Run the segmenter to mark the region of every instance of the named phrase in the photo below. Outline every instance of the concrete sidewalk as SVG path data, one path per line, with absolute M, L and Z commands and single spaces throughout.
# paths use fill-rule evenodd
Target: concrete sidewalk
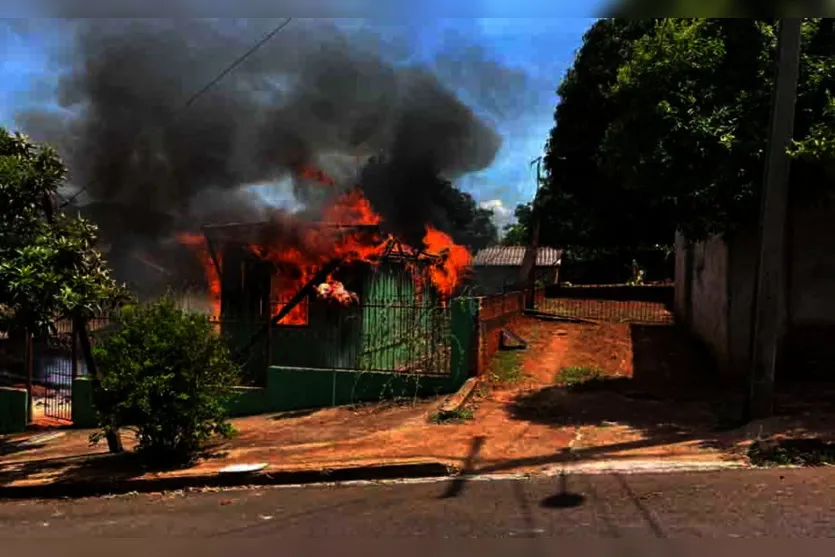
M 168 472 L 148 472 L 136 466 L 130 452 L 120 456 L 107 455 L 105 446 L 89 447 L 89 430 L 64 430 L 5 439 L 0 442 L 0 497 L 26 497 L 73 496 L 175 489 L 186 487 L 251 484 L 278 484 L 436 476 L 456 474 L 527 474 L 548 473 L 565 466 L 592 471 L 614 466 L 625 469 L 634 461 L 636 468 L 675 468 L 676 462 L 709 468 L 736 466 L 743 462 L 741 457 L 713 448 L 706 448 L 701 440 L 678 434 L 663 438 L 645 438 L 623 426 L 583 427 L 555 427 L 508 419 L 503 402 L 488 397 L 478 403 L 474 421 L 440 426 L 429 422 L 429 415 L 439 403 L 435 401 L 399 406 L 330 409 L 303 415 L 271 415 L 234 420 L 239 433 L 234 439 L 212 445 L 194 467 Z M 266 464 L 257 474 L 223 474 L 224 467 L 243 464 Z M 126 431 L 123 436 L 127 450 L 135 444 Z

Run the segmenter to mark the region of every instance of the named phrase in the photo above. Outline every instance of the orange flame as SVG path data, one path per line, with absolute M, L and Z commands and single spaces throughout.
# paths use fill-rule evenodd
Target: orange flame
M 324 210 L 324 221 L 329 224 L 342 225 L 377 225 L 381 223 L 382 219 L 373 209 L 370 203 L 358 188 L 339 197 L 334 204 Z
M 271 292 L 274 315 L 325 265 L 331 261 L 379 263 L 390 239 L 374 227 L 384 220 L 376 213 L 368 200 L 358 188 L 334 197 L 323 212 L 320 225 L 299 224 L 300 236 L 287 239 L 280 238 L 272 242 L 248 245 L 248 249 L 260 259 L 273 264 L 275 270 L 271 280 Z M 449 235 L 428 226 L 423 241 L 425 252 L 440 256 L 440 260 L 429 268 L 428 278 L 439 294 L 446 299 L 451 296 L 471 265 L 471 258 L 467 248 L 455 244 Z M 204 268 L 213 306 L 218 313 L 220 308 L 220 281 L 202 235 L 179 235 L 180 242 L 194 250 Z M 346 305 L 359 301 L 357 295 L 347 290 L 340 282 L 330 277 L 316 288 L 316 296 Z M 308 323 L 308 305 L 306 300 L 290 311 L 280 322 L 285 325 L 303 325 Z M 317 181 L 325 185 L 334 185 L 335 181 L 320 170 L 309 166 L 302 166 L 297 169 L 297 176 Z M 421 296 L 425 286 L 422 276 L 415 265 L 408 265 L 415 278 L 416 293 Z M 415 252 L 412 248 L 403 245 L 405 250 Z
M 296 173 L 297 177 L 317 182 L 323 185 L 332 186 L 337 182 L 321 170 L 306 164 L 299 164 L 296 169 Z
M 200 234 L 184 233 L 177 236 L 178 241 L 183 245 L 189 247 L 197 256 L 204 270 L 211 307 L 212 316 L 217 318 L 220 314 L 221 294 L 221 281 L 218 273 L 217 268 L 212 260 L 205 238 Z M 220 254 L 216 254 L 218 258 L 218 265 L 221 265 Z
M 430 253 L 441 255 L 443 259 L 441 264 L 432 266 L 429 271 L 431 281 L 440 294 L 445 298 L 451 296 L 457 286 L 465 276 L 472 264 L 472 258 L 466 247 L 455 244 L 450 236 L 427 225 L 423 241 L 426 251 Z

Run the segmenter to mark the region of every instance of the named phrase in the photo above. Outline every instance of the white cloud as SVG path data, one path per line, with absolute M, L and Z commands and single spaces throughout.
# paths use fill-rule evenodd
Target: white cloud
M 479 207 L 493 212 L 493 221 L 500 230 L 506 225 L 511 223 L 514 217 L 513 210 L 505 206 L 504 202 L 498 198 L 479 202 Z
M 494 215 L 498 218 L 506 218 L 512 215 L 512 211 L 506 207 L 504 205 L 503 201 L 499 199 L 495 199 L 491 200 L 483 201 L 479 204 L 480 208 L 493 211 Z

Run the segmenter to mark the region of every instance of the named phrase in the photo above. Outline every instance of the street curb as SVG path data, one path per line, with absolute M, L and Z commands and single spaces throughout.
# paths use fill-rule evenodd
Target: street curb
M 750 465 L 741 461 L 714 461 L 680 460 L 634 459 L 636 460 L 588 461 L 580 461 L 568 463 L 563 466 L 551 466 L 541 472 L 545 475 L 552 476 L 563 474 L 578 475 L 595 475 L 618 474 L 629 475 L 710 472 L 753 469 Z
M 112 481 L 100 480 L 72 482 L 59 482 L 38 485 L 0 486 L 0 499 L 46 499 L 79 498 L 136 493 L 146 493 L 206 488 L 226 488 L 250 486 L 273 486 L 404 479 L 444 478 L 455 476 L 458 472 L 455 468 L 439 462 L 425 462 L 374 466 L 365 466 L 303 471 L 262 471 L 255 473 L 227 474 L 214 473 L 201 475 Z

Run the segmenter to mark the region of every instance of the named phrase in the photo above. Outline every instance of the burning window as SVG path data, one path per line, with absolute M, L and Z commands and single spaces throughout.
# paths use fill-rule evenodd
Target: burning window
M 272 315 L 277 315 L 280 311 L 284 309 L 294 296 L 298 288 L 297 281 L 285 275 L 277 274 L 271 277 L 272 286 L 271 290 L 273 294 L 272 303 Z M 309 299 L 306 297 L 291 309 L 288 314 L 281 319 L 277 324 L 280 326 L 305 326 L 309 324 Z
M 309 299 L 305 299 L 296 306 L 277 324 L 281 326 L 307 326 L 309 323 Z M 283 300 L 274 302 L 274 314 L 277 314 L 284 307 L 287 302 Z

